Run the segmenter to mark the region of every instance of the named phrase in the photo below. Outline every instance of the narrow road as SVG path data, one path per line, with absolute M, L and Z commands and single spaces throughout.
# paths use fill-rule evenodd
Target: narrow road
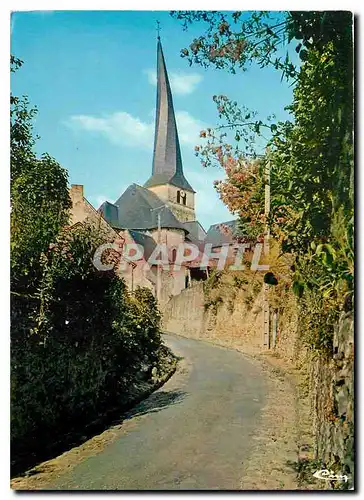
M 229 490 L 241 489 L 242 463 L 249 459 L 249 450 L 253 433 L 258 433 L 260 410 L 264 404 L 265 382 L 259 368 L 239 353 L 203 342 L 165 334 L 165 341 L 175 353 L 184 357 L 177 372 L 164 386 L 129 413 L 128 418 L 135 422 L 130 431 L 116 440 L 98 454 L 83 461 L 72 470 L 59 477 L 56 482 L 49 486 L 48 490 Z

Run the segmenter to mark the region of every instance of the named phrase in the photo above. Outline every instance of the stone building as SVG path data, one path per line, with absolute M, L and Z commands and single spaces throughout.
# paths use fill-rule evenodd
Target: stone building
M 158 36 L 157 51 L 157 101 L 152 173 L 144 185 L 131 184 L 114 203 L 105 201 L 97 211 L 83 195 L 83 185 L 72 185 L 70 192 L 72 201 L 72 224 L 92 220 L 104 229 L 112 231 L 127 243 L 134 243 L 144 248 L 144 255 L 125 270 L 123 277 L 131 289 L 138 285 L 147 287 L 155 291 L 161 305 L 165 304 L 171 296 L 179 294 L 190 282 L 192 277 L 201 278 L 201 274 L 194 265 L 184 264 L 180 270 L 171 272 L 154 266 L 145 266 L 146 261 L 153 252 L 158 243 L 165 243 L 170 251 L 170 260 L 172 264 L 175 257 L 174 251 L 183 242 L 195 243 L 201 249 L 206 237 L 206 231 L 196 219 L 195 208 L 195 191 L 184 175 L 182 159 L 170 85 L 161 43 Z M 216 245 L 216 229 L 214 244 Z

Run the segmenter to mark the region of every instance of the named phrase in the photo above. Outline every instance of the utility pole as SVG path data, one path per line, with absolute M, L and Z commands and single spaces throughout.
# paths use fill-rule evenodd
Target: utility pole
M 270 232 L 268 221 L 270 210 L 270 160 L 269 155 L 270 151 L 267 147 L 267 161 L 265 165 L 265 215 L 266 221 L 265 225 L 264 244 L 263 251 L 264 249 L 264 254 L 268 256 L 270 248 L 269 244 Z
M 157 266 L 157 293 L 157 299 L 158 305 L 160 304 L 161 294 L 161 266 L 159 263 Z M 161 213 L 160 210 L 157 214 L 158 232 L 158 236 L 157 238 L 159 247 L 160 249 L 161 237 Z
M 157 210 L 157 242 L 160 249 L 161 239 L 161 211 L 165 208 L 165 204 L 161 206 L 149 210 L 152 212 L 156 210 Z M 160 306 L 161 294 L 161 265 L 157 263 L 157 275 L 156 294 L 157 302 Z
M 266 151 L 267 159 L 265 166 L 265 220 L 266 218 L 265 225 L 264 241 L 263 248 L 264 254 L 267 258 L 269 256 L 270 244 L 269 240 L 270 236 L 270 232 L 268 220 L 269 215 L 270 211 L 270 160 L 269 155 L 270 151 L 268 147 Z M 267 296 L 269 287 L 267 283 L 263 283 L 263 343 L 264 347 L 269 348 L 270 346 L 270 310 Z

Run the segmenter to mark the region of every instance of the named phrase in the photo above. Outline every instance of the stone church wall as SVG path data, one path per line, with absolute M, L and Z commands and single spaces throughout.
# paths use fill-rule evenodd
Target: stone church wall
M 186 198 L 186 206 L 181 203 L 177 203 L 177 191 L 181 191 L 181 189 L 169 184 L 164 184 L 166 185 L 154 186 L 147 188 L 156 194 L 161 200 L 165 201 L 168 206 L 176 217 L 179 220 L 183 222 L 189 221 L 196 220 L 195 209 L 195 197 L 194 193 L 185 190 Z

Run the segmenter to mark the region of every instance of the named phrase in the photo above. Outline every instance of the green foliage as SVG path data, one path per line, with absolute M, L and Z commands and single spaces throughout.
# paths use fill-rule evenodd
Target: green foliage
M 235 74 L 237 67 L 244 72 L 253 60 L 261 67 L 271 64 L 278 69 L 282 69 L 289 75 L 295 75 L 295 67 L 282 56 L 277 56 L 277 47 L 285 40 L 287 26 L 292 23 L 291 13 L 281 12 L 270 13 L 265 11 L 243 12 L 238 11 L 232 12 L 200 11 L 172 11 L 171 15 L 181 21 L 185 30 L 194 22 L 204 23 L 206 30 L 202 35 L 194 39 L 188 48 L 181 49 L 181 56 L 187 59 L 190 65 L 199 64 L 205 67 L 213 66 L 218 69 L 227 69 Z
M 47 154 L 37 157 L 34 151 L 35 140 L 32 125 L 36 110 L 30 108 L 27 98 L 19 98 L 11 95 L 11 363 L 11 438 L 13 461 L 17 461 L 22 454 L 31 455 L 75 429 L 79 429 L 110 408 L 126 406 L 139 393 L 136 386 L 150 381 L 152 369 L 160 367 L 165 351 L 161 343 L 160 328 L 161 317 L 151 292 L 138 288 L 132 295 L 127 291 L 125 283 L 113 271 L 100 272 L 93 266 L 93 256 L 99 245 L 109 240 L 107 235 L 91 226 L 81 225 L 67 227 L 70 204 L 66 170 Z M 119 254 L 112 250 L 102 257 L 108 261 L 120 258 Z M 23 64 L 12 56 L 12 72 Z
M 214 129 L 202 130 L 201 137 L 208 140 L 204 145 L 196 147 L 196 153 L 201 159 L 203 166 L 214 165 L 223 166 L 228 178 L 215 184 L 226 205 L 238 216 L 242 234 L 259 237 L 265 224 L 269 223 L 271 235 L 280 242 L 283 253 L 291 253 L 296 261 L 292 287 L 311 320 L 307 322 L 315 332 L 309 344 L 329 350 L 332 330 L 338 311 L 351 309 L 353 300 L 354 247 L 353 236 L 354 208 L 353 117 L 353 66 L 352 13 L 323 11 L 274 13 L 254 12 L 250 13 L 194 12 L 183 11 L 172 14 L 183 22 L 186 29 L 193 22 L 203 22 L 207 27 L 203 35 L 194 41 L 182 54 L 192 63 L 234 70 L 238 67 L 244 70 L 253 62 L 261 66 L 272 65 L 294 85 L 293 102 L 287 107 L 292 119 L 278 123 L 273 115 L 262 121 L 255 112 L 223 96 L 214 96 L 221 124 Z M 260 165 L 270 164 L 270 212 L 268 221 L 263 219 L 265 173 L 263 168 L 258 169 L 250 183 L 251 159 L 261 155 Z M 300 68 L 294 68 L 288 53 L 284 59 L 273 59 L 281 42 L 287 46 L 293 43 L 301 61 Z M 320 320 L 314 311 L 316 306 L 323 312 Z M 267 149 L 265 154 L 261 154 L 264 145 Z M 228 48 L 235 48 L 234 55 Z
M 102 410 L 115 406 L 122 407 L 134 396 L 135 384 L 148 378 L 153 367 L 159 365 L 161 344 L 160 329 L 160 317 L 154 298 L 148 290 L 137 289 L 133 295 L 129 294 L 123 281 L 112 272 L 98 272 L 91 262 L 96 249 L 106 238 L 91 227 L 82 226 L 61 232 L 55 245 L 45 258 L 42 279 L 39 286 L 38 314 L 34 316 L 27 332 L 18 328 L 19 321 L 12 326 L 12 442 L 14 455 L 34 449 L 38 449 L 55 436 L 86 424 Z
M 36 114 L 36 108 L 30 109 L 28 101 L 26 97 L 21 98 L 11 95 L 10 125 L 11 151 L 11 277 L 12 292 L 33 294 L 41 276 L 41 255 L 48 250 L 49 245 L 55 238 L 59 231 L 68 222 L 68 210 L 70 206 L 67 183 L 68 176 L 66 171 L 52 158 L 47 153 L 37 159 L 34 149 L 35 140 L 33 136 L 32 121 Z M 21 66 L 22 62 L 12 56 L 11 61 L 12 72 Z
M 194 21 L 203 22 L 207 29 L 181 53 L 189 62 L 209 67 L 246 70 L 252 62 L 262 67 L 272 64 L 293 86 L 293 102 L 286 108 L 290 114 L 290 120 L 279 122 L 272 116 L 262 119 L 253 111 L 224 96 L 214 96 L 221 125 L 201 132 L 201 137 L 208 140 L 195 148 L 203 166 L 215 165 L 224 167 L 227 172 L 227 180 L 216 184 L 218 192 L 223 187 L 223 200 L 231 210 L 239 215 L 242 227 L 246 232 L 246 219 L 254 225 L 258 235 L 262 223 L 269 224 L 270 232 L 291 264 L 293 290 L 297 297 L 296 309 L 301 340 L 331 370 L 338 372 L 338 359 L 333 359 L 333 338 L 343 311 L 350 311 L 353 307 L 354 275 L 354 165 L 353 132 L 354 123 L 353 72 L 353 16 L 351 12 L 337 11 L 310 11 L 269 13 L 182 11 L 173 14 L 185 23 L 185 29 Z M 323 386 L 322 393 L 315 391 L 315 419 L 328 422 L 324 439 L 316 429 L 317 442 L 326 443 L 319 452 L 334 457 L 338 472 L 346 471 L 347 462 L 352 473 L 353 425 L 345 419 L 349 437 L 337 447 L 337 432 L 325 412 L 327 401 L 335 402 L 335 391 L 332 387 L 327 395 Z M 266 181 L 263 171 L 258 171 L 255 185 L 236 181 L 240 166 L 260 156 L 262 164 L 270 165 L 270 212 L 268 222 L 256 217 L 251 221 L 251 213 L 258 214 L 255 203 L 262 203 L 262 186 Z M 323 460 L 312 462 L 305 460 L 296 467 L 299 481 L 306 480 Z M 279 282 L 270 293 L 276 296 L 281 292 L 280 303 L 287 310 L 284 300 L 290 297 L 282 287 L 280 273 Z M 289 44 L 293 45 L 301 63 L 297 69 L 289 56 Z M 334 443 L 335 455 L 326 446 L 327 441 Z M 286 57 L 276 57 L 285 47 Z M 234 175 L 228 175 L 232 165 Z

